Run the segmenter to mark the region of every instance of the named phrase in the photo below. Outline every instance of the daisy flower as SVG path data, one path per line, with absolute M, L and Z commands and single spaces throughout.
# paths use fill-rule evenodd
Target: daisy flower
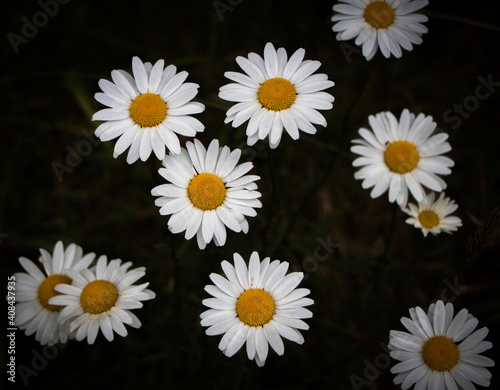
M 303 60 L 306 51 L 302 48 L 296 51 L 288 61 L 286 49 L 280 47 L 277 51 L 271 43 L 267 43 L 264 50 L 264 59 L 255 53 L 249 53 L 248 59 L 240 56 L 235 59 L 246 74 L 235 72 L 226 72 L 225 77 L 236 82 L 220 87 L 219 98 L 237 103 L 227 111 L 225 123 L 232 122 L 232 127 L 237 127 L 249 120 L 246 131 L 248 145 L 253 146 L 258 140 L 262 140 L 269 136 L 269 146 L 274 149 L 279 145 L 284 127 L 293 140 L 299 139 L 299 130 L 311 134 L 316 134 L 316 129 L 313 124 L 327 126 L 326 118 L 316 110 L 331 110 L 334 97 L 323 90 L 334 86 L 334 82 L 329 80 L 326 74 L 313 74 L 321 65 L 320 61 Z
M 30 260 L 20 256 L 19 261 L 27 273 L 23 272 L 14 274 L 16 285 L 16 326 L 25 331 L 28 336 L 35 333 L 35 339 L 43 345 L 54 345 L 59 342 L 64 343 L 68 338 L 68 332 L 64 323 L 59 324 L 58 321 L 62 307 L 56 304 L 49 303 L 49 299 L 60 294 L 53 288 L 60 284 L 71 285 L 72 279 L 67 275 L 71 270 L 77 272 L 87 269 L 95 256 L 94 252 L 83 256 L 83 249 L 79 246 L 71 243 L 65 250 L 60 240 L 55 246 L 52 255 L 44 249 L 40 249 L 41 255 L 39 259 L 43 266 L 45 272 L 42 272 L 38 266 Z
M 258 366 L 263 366 L 268 354 L 269 344 L 280 357 L 285 352 L 282 337 L 301 344 L 305 341 L 298 329 L 308 330 L 309 326 L 301 319 L 312 317 L 312 312 L 304 307 L 314 304 L 313 300 L 305 297 L 310 291 L 304 288 L 296 288 L 304 277 L 302 272 L 293 272 L 285 276 L 289 266 L 288 262 L 276 260 L 270 262 L 269 256 L 261 262 L 257 252 L 252 252 L 248 267 L 243 259 L 238 253 L 234 253 L 234 266 L 225 260 L 221 264 L 226 277 L 213 273 L 209 277 L 215 285 L 207 285 L 204 290 L 214 297 L 203 300 L 203 304 L 211 309 L 201 313 L 201 325 L 207 327 L 206 334 L 210 336 L 224 334 L 219 344 L 219 348 L 226 356 L 231 357 L 246 343 L 247 356 L 251 360 L 255 359 Z
M 494 361 L 479 354 L 491 348 L 492 344 L 484 340 L 488 333 L 487 327 L 474 331 L 479 321 L 463 308 L 454 318 L 454 309 L 451 303 L 444 305 L 443 300 L 431 305 L 427 314 L 419 307 L 409 309 L 411 319 L 404 317 L 400 320 L 410 333 L 392 330 L 390 334 L 389 348 L 391 357 L 399 361 L 391 370 L 392 374 L 397 374 L 394 380 L 394 384 L 401 385 L 402 389 L 408 389 L 415 383 L 415 389 L 440 389 L 444 390 L 475 389 L 472 382 L 482 386 L 489 386 L 491 374 L 485 367 L 494 366 Z
M 140 159 L 144 161 L 148 159 L 152 151 L 160 161 L 165 157 L 165 146 L 174 154 L 180 153 L 180 144 L 177 134 L 192 137 L 204 130 L 203 123 L 189 115 L 204 112 L 204 104 L 190 101 L 198 94 L 199 85 L 194 83 L 184 83 L 188 75 L 185 70 L 176 74 L 177 69 L 173 64 L 164 68 L 164 60 L 159 60 L 153 65 L 148 62 L 144 63 L 137 57 L 133 57 L 132 64 L 133 77 L 128 73 L 122 70 L 112 70 L 111 75 L 113 82 L 103 79 L 99 80 L 99 85 L 103 92 L 95 94 L 95 99 L 109 108 L 103 109 L 93 115 L 93 120 L 105 121 L 96 130 L 95 135 L 103 141 L 107 141 L 120 137 L 115 145 L 114 152 L 115 158 L 130 147 L 126 160 L 130 164 Z
M 428 0 L 389 0 L 385 1 L 371 0 L 339 0 L 342 2 L 333 6 L 333 10 L 337 12 L 331 19 L 334 23 L 332 30 L 337 33 L 336 38 L 340 41 L 349 40 L 356 37 L 355 44 L 362 47 L 362 53 L 366 60 L 372 60 L 379 47 L 384 57 L 388 58 L 393 54 L 397 59 L 402 56 L 402 48 L 411 51 L 414 44 L 422 44 L 421 34 L 427 33 L 427 28 L 422 24 L 428 20 L 427 16 L 414 12 L 428 5 Z
M 431 192 L 428 196 L 428 203 L 426 204 L 418 203 L 418 205 L 411 203 L 409 203 L 407 208 L 401 209 L 407 214 L 411 216 L 405 222 L 421 229 L 424 236 L 426 236 L 429 232 L 436 235 L 442 232 L 450 233 L 457 230 L 462 224 L 461 218 L 454 216 L 450 216 L 458 207 L 453 200 L 451 200 L 442 192 L 437 200 L 435 200 L 435 193 Z
M 417 117 L 406 109 L 402 112 L 399 122 L 391 112 L 381 112 L 374 116 L 369 116 L 369 122 L 373 131 L 363 128 L 358 131 L 362 139 L 357 139 L 352 141 L 355 145 L 351 147 L 351 151 L 361 156 L 353 161 L 353 167 L 363 167 L 355 173 L 355 179 L 363 179 L 362 187 L 366 189 L 372 187 L 371 197 L 376 198 L 389 189 L 389 202 L 396 202 L 402 207 L 406 206 L 408 199 L 408 189 L 418 202 L 426 203 L 427 197 L 422 185 L 439 193 L 446 188 L 446 184 L 437 174 L 445 175 L 451 173 L 450 167 L 454 165 L 452 159 L 440 155 L 451 150 L 449 143 L 444 141 L 449 137 L 444 133 L 439 133 L 431 136 L 437 126 L 431 117 L 420 113 Z
M 226 239 L 226 226 L 233 231 L 247 233 L 249 228 L 248 223 L 245 216 L 252 217 L 256 216 L 255 208 L 260 208 L 262 204 L 258 199 L 261 195 L 257 190 L 255 181 L 261 178 L 255 175 L 244 175 L 254 166 L 250 161 L 237 165 L 241 152 L 238 148 L 231 152 L 227 146 L 219 147 L 219 140 L 213 140 L 207 149 L 195 138 L 194 143 L 188 142 L 179 155 L 168 155 L 163 162 L 164 167 L 158 171 L 169 183 L 157 186 L 151 190 L 152 196 L 160 196 L 155 201 L 161 215 L 172 215 L 168 222 L 168 228 L 173 233 L 179 233 L 185 231 L 185 238 L 189 240 L 196 235 L 199 248 L 203 250 L 212 238 L 217 246 L 224 246 Z
M 112 342 L 115 332 L 124 338 L 127 334 L 125 324 L 139 329 L 142 322 L 129 310 L 143 307 L 142 301 L 155 298 L 155 293 L 147 289 L 148 283 L 144 283 L 140 285 L 131 285 L 145 275 L 145 266 L 129 271 L 128 268 L 133 264 L 129 262 L 122 264 L 120 259 L 111 260 L 108 265 L 107 256 L 100 256 L 94 271 L 87 269 L 79 273 L 71 271 L 67 272 L 73 280 L 71 285 L 65 284 L 56 286 L 56 290 L 61 294 L 50 299 L 51 304 L 64 306 L 61 312 L 59 322 L 69 321 L 69 331 L 74 333 L 77 341 L 81 341 L 86 338 L 89 344 L 93 344 L 100 329 L 107 340 Z

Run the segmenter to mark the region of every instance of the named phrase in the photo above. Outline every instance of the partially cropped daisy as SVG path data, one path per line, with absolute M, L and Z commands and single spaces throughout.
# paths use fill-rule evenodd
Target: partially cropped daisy
M 299 329 L 306 330 L 310 327 L 301 319 L 312 318 L 312 312 L 304 307 L 314 304 L 313 300 L 305 297 L 310 291 L 304 288 L 296 288 L 304 277 L 302 272 L 293 272 L 286 275 L 289 266 L 288 262 L 276 260 L 270 262 L 269 256 L 260 262 L 258 252 L 252 252 L 248 267 L 243 259 L 238 253 L 234 254 L 234 266 L 225 260 L 221 264 L 226 277 L 213 273 L 209 277 L 215 285 L 206 285 L 205 290 L 214 297 L 203 300 L 203 304 L 211 309 L 201 313 L 201 325 L 207 327 L 206 334 L 210 336 L 224 334 L 219 344 L 219 348 L 226 356 L 231 357 L 246 343 L 247 356 L 251 360 L 255 359 L 258 366 L 263 366 L 268 354 L 269 344 L 280 357 L 285 352 L 282 337 L 301 344 L 305 341 Z
M 409 202 L 408 207 L 402 210 L 411 217 L 406 220 L 406 223 L 413 225 L 417 228 L 421 229 L 424 236 L 426 236 L 429 232 L 434 235 L 436 235 L 442 232 L 449 233 L 456 231 L 462 224 L 461 218 L 449 215 L 454 212 L 458 207 L 453 200 L 445 196 L 444 192 L 442 192 L 437 200 L 435 200 L 435 193 L 431 192 L 428 196 L 428 201 L 426 204 L 420 203 L 417 205 Z
M 363 167 L 355 173 L 355 179 L 363 180 L 362 187 L 366 189 L 372 187 L 371 197 L 376 198 L 388 190 L 390 203 L 395 201 L 402 207 L 406 206 L 408 199 L 408 188 L 416 201 L 424 203 L 428 200 L 423 186 L 440 193 L 447 185 L 438 175 L 446 175 L 451 173 L 450 167 L 455 164 L 451 159 L 441 155 L 451 150 L 449 143 L 445 142 L 449 136 L 445 133 L 440 133 L 433 135 L 436 125 L 431 116 L 421 114 L 417 116 L 404 109 L 399 120 L 390 112 L 381 112 L 374 116 L 368 116 L 372 131 L 361 127 L 359 134 L 363 139 L 352 140 L 355 145 L 351 147 L 351 151 L 361 156 L 353 161 L 353 167 Z
M 113 260 L 108 263 L 106 256 L 100 256 L 96 265 L 95 272 L 91 270 L 85 270 L 79 273 L 71 271 L 67 272 L 72 279 L 72 284 L 57 285 L 56 290 L 61 294 L 50 299 L 51 304 L 64 306 L 61 312 L 59 322 L 69 321 L 69 331 L 74 333 L 77 341 L 81 341 L 86 338 L 89 344 L 93 344 L 100 329 L 107 340 L 111 342 L 114 338 L 114 332 L 123 337 L 127 336 L 126 324 L 135 328 L 140 328 L 142 322 L 129 310 L 143 307 L 141 301 L 153 299 L 156 294 L 146 288 L 150 283 L 144 283 L 140 285 L 131 285 L 145 275 L 145 268 L 141 267 L 130 271 L 127 269 L 133 264 L 129 262 L 122 264 L 120 259 Z
M 172 215 L 168 222 L 168 228 L 173 233 L 179 233 L 185 231 L 185 239 L 192 239 L 195 235 L 200 249 L 204 249 L 207 244 L 213 240 L 217 246 L 224 246 L 226 239 L 226 226 L 233 231 L 247 233 L 249 228 L 246 216 L 251 217 L 257 216 L 254 208 L 260 208 L 262 205 L 258 198 L 262 195 L 257 190 L 256 180 L 261 178 L 255 175 L 244 175 L 254 166 L 250 161 L 237 165 L 241 152 L 238 148 L 231 152 L 227 146 L 219 147 L 219 141 L 214 139 L 206 150 L 201 142 L 195 139 L 194 143 L 188 142 L 179 155 L 168 155 L 163 162 L 164 168 L 159 169 L 159 173 L 170 183 L 157 186 L 151 190 L 152 196 L 160 196 L 154 203 L 160 208 L 159 212 L 163 215 Z
M 276 50 L 271 43 L 267 43 L 264 50 L 264 59 L 256 53 L 249 53 L 248 58 L 237 56 L 236 61 L 246 74 L 235 72 L 226 72 L 224 76 L 236 82 L 220 87 L 219 98 L 237 103 L 227 111 L 225 123 L 232 122 L 232 127 L 237 127 L 249 120 L 246 131 L 248 145 L 254 145 L 258 140 L 262 140 L 269 136 L 269 144 L 271 148 L 275 148 L 279 145 L 284 127 L 293 140 L 299 139 L 299 130 L 311 134 L 316 134 L 316 129 L 313 124 L 327 126 L 326 119 L 317 110 L 331 110 L 334 97 L 323 90 L 334 86 L 334 82 L 329 80 L 326 74 L 313 74 L 321 65 L 320 61 L 303 60 L 305 53 L 304 49 L 298 49 L 288 60 L 286 51 L 283 47 Z
M 103 92 L 95 94 L 95 99 L 109 108 L 103 109 L 93 115 L 93 120 L 105 121 L 96 130 L 95 135 L 103 141 L 107 141 L 120 137 L 116 143 L 114 150 L 115 158 L 130 147 L 126 161 L 130 164 L 140 159 L 146 161 L 153 150 L 158 159 L 162 160 L 166 155 L 165 147 L 175 154 L 180 153 L 180 143 L 177 135 L 192 137 L 204 130 L 203 123 L 189 115 L 204 112 L 204 104 L 190 101 L 198 94 L 199 85 L 194 83 L 184 83 L 188 75 L 186 71 L 176 73 L 177 69 L 173 64 L 164 68 L 164 60 L 159 60 L 153 65 L 148 62 L 144 63 L 137 57 L 133 57 L 132 64 L 133 76 L 122 70 L 112 70 L 111 75 L 113 82 L 103 79 L 99 80 L 99 85 Z
M 415 12 L 428 4 L 428 0 L 388 0 L 384 1 L 372 0 L 341 0 L 332 8 L 337 13 L 331 18 L 334 23 L 332 30 L 337 33 L 336 38 L 340 41 L 349 40 L 356 37 L 355 44 L 362 47 L 363 56 L 368 60 L 372 59 L 379 48 L 384 56 L 388 58 L 392 55 L 398 58 L 402 56 L 402 48 L 411 51 L 414 45 L 422 44 L 421 34 L 427 33 L 427 28 L 422 24 L 428 20 L 426 16 Z
M 57 284 L 71 284 L 72 280 L 68 275 L 69 270 L 77 272 L 87 269 L 95 256 L 94 252 L 84 255 L 81 247 L 72 243 L 65 249 L 60 240 L 55 246 L 52 255 L 44 249 L 40 249 L 41 255 L 39 259 L 43 266 L 45 272 L 42 272 L 38 266 L 30 260 L 20 256 L 19 261 L 27 273 L 23 272 L 14 274 L 16 285 L 16 326 L 25 331 L 28 336 L 35 333 L 35 339 L 43 345 L 53 345 L 59 342 L 65 343 L 68 338 L 68 332 L 64 322 L 58 323 L 61 309 L 60 305 L 48 303 L 50 299 L 60 293 L 54 289 Z
M 401 361 L 391 369 L 392 374 L 397 374 L 394 380 L 394 384 L 401 385 L 401 389 L 408 389 L 415 384 L 415 389 L 438 389 L 442 390 L 475 389 L 473 383 L 486 387 L 490 385 L 491 374 L 485 367 L 494 367 L 494 361 L 479 354 L 491 348 L 492 344 L 484 340 L 488 333 L 487 327 L 474 331 L 479 321 L 463 308 L 454 318 L 454 309 L 451 303 L 444 305 L 443 300 L 431 305 L 427 314 L 419 307 L 409 309 L 411 319 L 404 317 L 400 320 L 410 333 L 392 330 L 390 334 L 389 350 L 392 358 Z

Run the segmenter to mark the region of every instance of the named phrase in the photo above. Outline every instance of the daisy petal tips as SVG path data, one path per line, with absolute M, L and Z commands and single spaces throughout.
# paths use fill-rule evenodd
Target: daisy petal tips
M 226 146 L 220 148 L 218 140 L 212 140 L 207 150 L 198 139 L 186 143 L 186 149 L 182 148 L 179 155 L 167 155 L 163 161 L 164 168 L 159 169 L 159 174 L 170 183 L 152 188 L 151 195 L 160 197 L 155 200 L 161 215 L 171 215 L 167 226 L 172 233 L 179 233 L 185 231 L 185 238 L 189 240 L 195 236 L 200 249 L 204 249 L 212 239 L 217 246 L 223 246 L 226 241 L 226 227 L 234 231 L 247 233 L 249 228 L 246 218 L 258 215 L 254 209 L 263 207 L 259 199 L 261 195 L 257 190 L 256 180 L 261 178 L 255 175 L 245 175 L 254 167 L 251 162 L 237 164 L 241 154 L 239 148 L 232 151 Z
M 418 202 L 427 203 L 427 197 L 423 186 L 439 193 L 446 188 L 446 183 L 437 175 L 447 175 L 451 173 L 450 168 L 455 164 L 451 159 L 441 155 L 451 150 L 446 133 L 432 134 L 437 127 L 431 116 L 420 114 L 416 116 L 405 109 L 402 113 L 399 120 L 390 112 L 382 112 L 368 118 L 373 131 L 363 128 L 359 130 L 360 139 L 353 140 L 352 152 L 360 156 L 353 161 L 353 167 L 361 167 L 354 175 L 355 179 L 362 180 L 362 188 L 373 187 L 370 196 L 375 199 L 388 190 L 389 200 L 405 208 L 408 201 L 408 190 Z
M 236 61 L 246 74 L 231 72 L 226 72 L 225 77 L 235 82 L 221 87 L 219 93 L 221 99 L 237 103 L 227 111 L 225 123 L 232 123 L 232 127 L 237 127 L 249 120 L 246 131 L 248 145 L 252 146 L 259 140 L 263 140 L 268 136 L 270 148 L 278 148 L 284 128 L 293 140 L 299 139 L 299 130 L 311 134 L 316 134 L 316 129 L 313 124 L 327 126 L 326 118 L 316 110 L 330 110 L 333 106 L 334 96 L 322 91 L 333 86 L 335 82 L 328 80 L 327 74 L 313 74 L 322 64 L 318 61 L 303 60 L 305 53 L 305 49 L 299 49 L 288 59 L 286 50 L 282 48 L 275 49 L 271 43 L 267 43 L 264 50 L 264 58 L 255 53 L 249 53 L 248 58 L 237 57 Z
M 134 57 L 132 63 L 133 76 L 122 70 L 112 70 L 111 75 L 113 82 L 103 79 L 98 82 L 102 92 L 95 93 L 95 99 L 109 108 L 102 109 L 93 115 L 93 120 L 104 121 L 95 131 L 95 135 L 103 141 L 108 141 L 120 137 L 115 145 L 114 152 L 115 158 L 129 148 L 127 161 L 130 165 L 140 158 L 143 162 L 148 159 L 152 152 L 161 160 L 166 156 L 166 147 L 171 153 L 178 154 L 181 148 L 178 135 L 193 137 L 204 130 L 204 126 L 201 122 L 189 115 L 203 112 L 205 108 L 203 104 L 190 101 L 197 95 L 199 85 L 194 83 L 185 83 L 188 73 L 184 71 L 177 73 L 175 65 L 170 65 L 164 68 L 164 60 L 158 60 L 153 66 L 150 62 L 143 63 L 138 57 Z
M 464 308 L 455 317 L 453 304 L 438 301 L 430 306 L 427 314 L 419 307 L 409 309 L 411 319 L 404 317 L 400 320 L 409 332 L 391 330 L 389 346 L 391 357 L 399 361 L 390 371 L 395 374 L 394 383 L 405 390 L 415 385 L 414 389 L 437 389 L 442 390 L 475 389 L 473 383 L 486 387 L 490 386 L 491 373 L 484 367 L 491 367 L 495 365 L 493 360 L 480 354 L 491 348 L 492 343 L 484 340 L 489 330 L 485 327 L 475 331 L 479 321 Z
M 362 47 L 362 53 L 366 60 L 371 60 L 379 49 L 387 59 L 392 55 L 399 59 L 402 55 L 402 48 L 409 51 L 413 50 L 413 45 L 417 45 L 422 43 L 421 35 L 427 32 L 427 28 L 422 24 L 428 20 L 427 16 L 414 12 L 428 5 L 428 0 L 388 0 L 384 1 L 374 0 L 361 1 L 357 0 L 341 0 L 332 8 L 336 12 L 332 19 L 334 23 L 332 28 L 336 35 L 337 40 L 342 41 L 356 38 L 355 44 Z
M 306 330 L 310 327 L 301 319 L 312 318 L 312 312 L 304 307 L 314 304 L 313 300 L 305 297 L 311 292 L 304 288 L 297 288 L 303 277 L 303 273 L 295 272 L 286 275 L 290 263 L 277 260 L 270 262 L 269 256 L 261 261 L 257 252 L 252 252 L 248 266 L 238 253 L 234 253 L 234 266 L 225 260 L 221 264 L 226 277 L 212 273 L 210 278 L 216 285 L 206 285 L 205 290 L 214 297 L 206 299 L 202 303 L 210 309 L 201 314 L 201 325 L 207 327 L 206 334 L 211 336 L 224 334 L 218 347 L 226 356 L 231 357 L 246 343 L 247 358 L 255 360 L 258 366 L 263 366 L 268 355 L 269 345 L 280 356 L 284 354 L 283 337 L 302 345 L 304 339 L 299 329 Z

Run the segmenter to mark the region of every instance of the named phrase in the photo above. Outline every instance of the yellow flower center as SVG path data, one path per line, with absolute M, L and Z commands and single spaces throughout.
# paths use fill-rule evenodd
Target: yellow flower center
M 290 108 L 295 101 L 296 97 L 296 90 L 291 82 L 283 78 L 271 78 L 262 83 L 257 94 L 259 102 L 266 108 L 273 111 L 281 111 Z
M 401 174 L 410 172 L 416 168 L 420 159 L 418 150 L 412 143 L 405 141 L 396 141 L 388 145 L 384 153 L 384 161 L 391 171 Z
M 159 95 L 151 93 L 146 93 L 138 96 L 130 103 L 130 115 L 133 121 L 141 127 L 143 128 L 147 128 L 156 126 L 163 122 L 163 121 L 167 115 L 167 107 L 165 102 Z
M 215 175 L 208 173 L 201 173 L 193 178 L 189 184 L 188 189 L 188 196 L 194 206 L 204 211 L 213 210 L 220 206 L 224 201 L 226 193 L 226 188 L 221 178 Z
M 84 311 L 93 314 L 99 314 L 107 311 L 111 309 L 115 303 L 118 297 L 118 291 L 114 284 L 105 280 L 96 280 L 87 284 L 83 289 L 80 298 L 80 303 Z
M 58 311 L 63 307 L 59 305 L 52 305 L 47 302 L 53 297 L 62 294 L 57 291 L 53 288 L 59 284 L 71 284 L 72 280 L 67 276 L 60 274 L 55 274 L 47 277 L 40 285 L 38 291 L 38 298 L 41 304 L 47 309 L 53 311 Z
M 430 229 L 439 225 L 439 218 L 437 214 L 433 211 L 429 210 L 425 210 L 421 212 L 420 212 L 418 216 L 418 219 L 421 225 L 425 228 Z
M 260 326 L 269 322 L 273 317 L 275 313 L 275 303 L 270 294 L 262 289 L 250 289 L 243 292 L 238 299 L 236 303 L 236 311 L 241 321 L 250 326 Z
M 373 1 L 366 6 L 364 14 L 365 21 L 373 27 L 377 29 L 387 28 L 392 25 L 395 19 L 395 12 L 392 6 L 385 1 Z
M 435 336 L 427 340 L 422 349 L 422 357 L 426 365 L 431 369 L 435 371 L 442 372 L 450 371 L 458 362 L 459 356 L 459 351 L 452 339 L 444 336 Z

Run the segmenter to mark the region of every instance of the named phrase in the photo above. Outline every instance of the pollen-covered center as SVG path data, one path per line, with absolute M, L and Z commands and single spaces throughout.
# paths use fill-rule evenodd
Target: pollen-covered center
M 450 371 L 458 362 L 459 356 L 459 352 L 458 348 L 451 338 L 443 336 L 435 336 L 427 340 L 422 349 L 422 357 L 426 365 L 431 369 L 435 371 L 442 372 Z
M 53 274 L 55 275 L 48 276 L 40 285 L 38 289 L 38 298 L 41 304 L 47 309 L 53 311 L 58 311 L 63 307 L 59 305 L 52 305 L 47 302 L 53 297 L 62 294 L 57 291 L 53 288 L 59 284 L 71 284 L 72 280 L 67 276 L 60 274 Z
M 260 326 L 269 322 L 273 317 L 275 313 L 275 302 L 271 295 L 262 289 L 250 289 L 243 292 L 238 299 L 236 303 L 236 311 L 241 321 L 250 326 Z
M 290 108 L 295 101 L 297 93 L 293 84 L 289 81 L 283 78 L 271 78 L 262 83 L 257 94 L 259 102 L 266 108 L 273 111 L 281 111 Z
M 413 171 L 417 166 L 420 159 L 418 150 L 412 143 L 405 141 L 396 141 L 388 145 L 384 153 L 384 161 L 391 171 L 401 174 L 404 174 Z
M 437 214 L 433 211 L 429 210 L 425 210 L 421 212 L 420 212 L 418 216 L 418 219 L 423 228 L 431 229 L 439 225 L 439 218 Z
M 118 297 L 118 291 L 114 284 L 105 280 L 94 280 L 86 285 L 83 289 L 80 298 L 80 303 L 84 311 L 93 314 L 99 314 L 107 311 L 111 309 L 115 303 Z
M 141 127 L 144 128 L 153 127 L 163 122 L 167 114 L 167 107 L 165 102 L 159 95 L 152 93 L 146 93 L 137 96 L 130 105 L 130 115 L 133 121 Z
M 365 21 L 373 27 L 377 29 L 381 29 L 386 28 L 392 25 L 395 19 L 395 13 L 394 9 L 390 4 L 385 1 L 373 1 L 367 5 L 365 9 L 364 14 Z
M 224 201 L 226 194 L 226 188 L 222 179 L 218 176 L 208 173 L 201 173 L 193 178 L 189 184 L 188 189 L 188 197 L 194 206 L 204 211 L 213 210 L 220 206 Z

